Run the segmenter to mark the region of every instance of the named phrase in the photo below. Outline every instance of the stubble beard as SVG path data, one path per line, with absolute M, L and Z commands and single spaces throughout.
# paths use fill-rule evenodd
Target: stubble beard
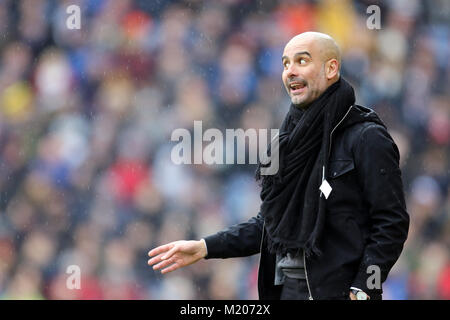
M 309 98 L 309 91 L 308 91 L 306 96 L 302 95 L 299 96 L 291 95 L 291 101 L 297 108 L 306 109 L 310 102 L 308 102 Z

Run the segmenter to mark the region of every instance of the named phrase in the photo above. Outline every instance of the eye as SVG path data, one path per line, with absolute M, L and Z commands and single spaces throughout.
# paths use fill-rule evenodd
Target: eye
M 306 62 L 306 59 L 302 58 L 301 57 L 299 61 L 301 65 L 302 64 L 306 64 L 307 60 Z
M 287 61 L 283 62 L 283 66 L 284 68 L 288 68 L 289 64 L 289 63 L 290 62 Z

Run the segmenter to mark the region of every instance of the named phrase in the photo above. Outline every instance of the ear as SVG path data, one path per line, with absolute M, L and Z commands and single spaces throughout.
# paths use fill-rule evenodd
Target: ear
M 338 75 L 339 71 L 339 62 L 336 60 L 338 59 L 330 59 L 330 60 L 326 62 L 326 66 L 325 67 L 327 80 L 328 80 L 332 79 Z

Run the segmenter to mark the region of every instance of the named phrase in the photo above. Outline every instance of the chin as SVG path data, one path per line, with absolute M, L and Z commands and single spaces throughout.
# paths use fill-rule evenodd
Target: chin
M 296 105 L 295 106 L 304 110 L 306 110 L 308 106 L 309 106 L 311 102 L 307 102 L 306 99 L 300 99 L 302 100 L 296 99 L 291 99 L 292 104 Z
M 305 99 L 299 99 L 295 97 L 293 97 L 292 99 L 291 97 L 291 101 L 294 105 L 298 106 L 301 106 L 305 104 Z

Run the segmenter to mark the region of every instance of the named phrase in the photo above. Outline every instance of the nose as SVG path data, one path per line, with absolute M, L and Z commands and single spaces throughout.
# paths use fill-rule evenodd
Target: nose
M 290 63 L 288 69 L 286 69 L 286 75 L 289 80 L 290 78 L 298 76 L 297 68 L 296 68 L 294 63 L 291 64 Z

